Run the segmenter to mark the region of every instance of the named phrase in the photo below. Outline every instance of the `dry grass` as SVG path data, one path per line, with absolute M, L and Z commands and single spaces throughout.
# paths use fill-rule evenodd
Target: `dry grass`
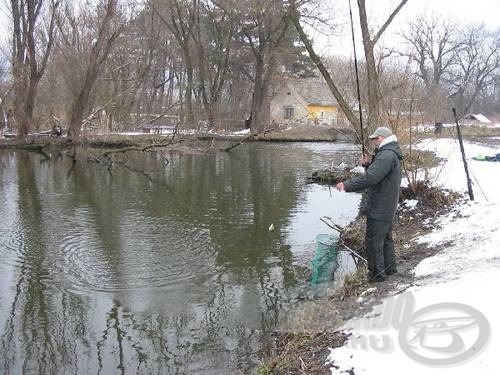
M 367 280 L 366 276 L 367 274 L 367 270 L 365 266 L 360 266 L 354 274 L 346 276 L 340 295 L 341 300 L 348 298 L 354 297 L 358 297 L 362 291 L 366 289 L 367 284 Z
M 470 137 L 487 137 L 500 136 L 500 128 L 495 128 L 483 126 L 461 126 L 461 130 L 462 136 L 467 138 Z M 457 137 L 456 128 L 446 128 L 441 136 L 453 137 Z
M 430 183 L 426 181 L 418 181 L 414 184 L 412 184 L 412 189 L 405 187 L 401 189 L 400 202 L 401 202 L 407 199 L 418 199 L 420 207 L 426 207 L 431 208 L 435 211 L 442 208 L 449 206 L 457 202 L 462 197 L 459 193 L 433 186 L 430 186 Z
M 405 152 L 404 167 L 409 171 L 413 171 L 433 168 L 439 166 L 441 159 L 437 157 L 434 153 L 430 151 L 418 150 L 412 149 L 411 154 L 409 151 Z
M 311 334 L 325 330 L 325 322 L 327 322 L 330 329 L 333 329 L 338 326 L 343 322 L 343 318 L 339 313 L 334 300 L 330 298 L 332 296 L 316 300 L 302 302 L 290 312 L 287 318 L 287 323 L 283 328 L 284 331 L 291 332 L 298 332 L 306 334 Z
M 366 257 L 365 240 L 366 216 L 358 216 L 357 218 L 344 228 L 344 230 L 341 235 L 343 242 L 360 254 L 362 256 Z
M 347 339 L 347 335 L 340 332 L 327 333 L 329 332 L 319 332 L 313 334 L 293 333 L 275 334 L 275 349 L 279 354 L 267 360 L 256 370 L 256 375 L 287 374 L 327 374 L 331 371 L 325 365 L 325 359 L 329 352 L 329 348 L 334 348 L 343 345 Z
M 500 128 L 496 127 L 496 128 L 484 126 L 474 125 L 468 126 L 460 126 L 462 136 L 466 138 L 473 137 L 489 137 L 500 136 Z M 432 131 L 417 134 L 418 139 L 427 138 L 457 138 L 457 131 L 455 126 L 443 128 L 441 134 L 436 134 Z

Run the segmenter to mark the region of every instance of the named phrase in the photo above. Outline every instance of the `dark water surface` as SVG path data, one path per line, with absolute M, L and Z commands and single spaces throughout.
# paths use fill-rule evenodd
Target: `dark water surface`
M 107 374 L 121 373 L 200 374 L 249 373 L 259 360 L 263 333 L 277 328 L 290 306 L 298 303 L 297 296 L 309 286 L 303 264 L 308 264 L 314 251 L 314 236 L 330 231 L 318 218 L 324 215 L 331 216 L 339 224 L 345 224 L 353 218 L 359 197 L 353 194 L 342 194 L 326 187 L 303 184 L 313 170 L 353 159 L 354 146 L 347 144 L 317 143 L 245 144 L 226 154 L 170 156 L 168 166 L 156 154 L 128 155 L 127 169 L 116 166 L 110 171 L 95 163 L 77 163 L 71 171 L 71 160 L 65 156 L 45 161 L 43 156 L 26 152 L 0 151 L 0 374 L 30 373 Z M 274 223 L 275 232 L 267 230 Z

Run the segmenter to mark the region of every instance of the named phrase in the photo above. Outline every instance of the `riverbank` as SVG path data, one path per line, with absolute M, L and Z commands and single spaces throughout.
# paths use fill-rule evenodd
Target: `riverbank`
M 493 215 L 500 206 L 495 187 L 500 183 L 500 163 L 470 160 L 470 168 L 475 180 L 476 203 L 469 203 L 464 194 L 465 176 L 458 145 L 454 139 L 428 139 L 420 144 L 418 148 L 434 152 L 445 161 L 432 171 L 434 184 L 458 191 L 464 198 L 451 200 L 442 205 L 407 200 L 400 205 L 394 229 L 399 273 L 390 276 L 385 283 L 368 284 L 362 271 L 348 278 L 340 291 L 335 291 L 322 300 L 305 303 L 291 315 L 289 324 L 282 333 L 277 334 L 277 354 L 270 360 L 264 362 L 258 373 L 296 374 L 300 373 L 315 374 L 342 373 L 359 374 L 400 373 L 402 368 L 413 368 L 415 373 L 427 371 L 427 367 L 407 357 L 400 348 L 396 348 L 397 356 L 392 352 L 390 360 L 392 364 L 389 368 L 384 361 L 390 359 L 378 350 L 363 350 L 356 348 L 352 341 L 354 337 L 367 337 L 366 330 L 353 329 L 359 318 L 378 308 L 367 320 L 381 319 L 379 307 L 395 296 L 408 290 L 419 296 L 418 304 L 426 307 L 426 302 L 441 301 L 449 295 L 476 308 L 484 307 L 484 313 L 493 311 L 491 298 L 479 292 L 484 289 L 483 284 L 468 286 L 466 293 L 459 293 L 465 280 L 471 279 L 475 268 L 491 273 L 498 258 L 497 248 L 499 229 L 498 217 Z M 466 151 L 469 158 L 481 154 L 496 154 L 499 150 L 486 141 L 479 147 L 476 140 L 466 143 Z M 480 368 L 490 369 L 493 362 L 478 360 L 472 363 Z M 393 329 L 391 338 L 397 345 L 398 331 Z M 492 325 L 497 321 L 496 316 L 486 315 Z M 439 295 L 432 291 L 440 288 L 447 291 Z M 453 196 L 446 192 L 442 197 Z M 453 373 L 457 373 L 457 368 L 453 368 Z
M 160 143 L 166 138 L 172 137 L 186 141 L 210 141 L 217 144 L 220 148 L 224 148 L 233 143 L 242 141 L 247 142 L 255 141 L 276 142 L 322 142 L 343 141 L 354 142 L 356 138 L 354 132 L 350 129 L 319 125 L 300 126 L 278 129 L 268 129 L 252 136 L 249 129 L 231 132 L 223 131 L 213 131 L 209 132 L 189 130 L 172 131 L 159 134 L 147 134 L 140 132 L 106 133 L 96 134 L 84 134 L 79 143 L 93 147 L 107 147 L 111 148 L 137 146 L 153 143 Z M 0 147 L 15 147 L 22 144 L 65 144 L 69 141 L 64 137 L 56 137 L 46 134 L 44 135 L 31 135 L 26 141 L 21 142 L 14 138 L 0 138 Z
M 112 132 L 83 134 L 78 144 L 91 147 L 98 148 L 143 147 L 147 145 L 164 143 L 166 138 L 174 138 L 184 142 L 183 151 L 191 147 L 197 152 L 201 148 L 197 142 L 204 142 L 203 150 L 225 150 L 241 142 L 333 142 L 337 141 L 357 143 L 357 136 L 352 129 L 344 127 L 335 127 L 323 125 L 309 125 L 283 128 L 268 129 L 252 136 L 249 129 L 234 131 L 200 131 L 185 129 L 177 131 L 173 129 L 160 134 L 149 134 L 141 132 L 124 132 L 118 133 Z M 73 147 L 74 143 L 70 141 L 65 137 L 56 137 L 47 133 L 30 135 L 25 141 L 20 141 L 11 135 L 7 139 L 0 135 L 0 148 L 21 148 L 27 145 L 53 145 Z M 480 142 L 490 139 L 493 143 L 496 136 L 500 138 L 500 126 L 467 126 L 462 128 L 462 132 L 465 139 Z M 417 126 L 413 137 L 417 139 L 434 139 L 433 127 Z M 438 137 L 445 138 L 452 137 L 456 129 L 449 123 Z
M 413 270 L 422 260 L 439 252 L 439 247 L 430 247 L 423 244 L 415 243 L 415 238 L 431 233 L 436 226 L 435 222 L 439 216 L 451 212 L 455 203 L 461 200 L 458 194 L 450 194 L 444 189 L 435 200 L 428 199 L 412 200 L 402 199 L 394 224 L 393 234 L 398 262 L 398 273 L 390 276 L 385 283 L 368 283 L 365 268 L 361 268 L 351 276 L 347 277 L 342 288 L 330 290 L 323 299 L 304 302 L 290 313 L 287 323 L 275 336 L 275 355 L 263 361 L 263 365 L 256 373 L 261 374 L 327 374 L 328 370 L 325 366 L 325 360 L 330 352 L 329 348 L 342 347 L 350 335 L 337 329 L 351 319 L 369 312 L 386 297 L 406 289 L 415 282 Z M 363 253 L 364 249 L 364 236 L 365 218 L 358 218 L 346 228 L 345 241 L 349 247 Z

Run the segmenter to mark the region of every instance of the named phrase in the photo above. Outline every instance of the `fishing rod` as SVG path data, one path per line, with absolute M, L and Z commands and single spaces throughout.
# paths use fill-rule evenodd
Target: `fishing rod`
M 455 108 L 452 108 L 452 110 L 454 117 L 456 125 L 457 133 L 462 157 L 466 176 L 467 180 L 467 184 L 469 196 L 471 201 L 474 201 L 474 196 L 472 188 L 472 182 L 470 178 L 469 173 L 466 156 L 465 155 L 464 147 L 460 128 Z
M 354 60 L 355 72 L 357 92 L 358 106 L 360 124 L 362 151 L 363 157 L 365 154 L 365 150 L 364 133 L 363 126 L 362 111 L 360 94 L 359 77 L 358 67 L 357 60 L 356 48 L 354 32 L 353 20 L 351 4 L 351 1 L 349 0 L 349 7 L 350 19 L 352 39 L 354 56 Z

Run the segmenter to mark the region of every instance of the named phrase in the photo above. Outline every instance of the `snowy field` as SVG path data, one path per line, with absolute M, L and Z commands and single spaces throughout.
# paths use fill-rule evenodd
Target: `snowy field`
M 500 284 L 500 162 L 468 160 L 476 200 L 463 205 L 438 220 L 440 228 L 416 241 L 444 248 L 439 253 L 422 261 L 415 269 L 415 284 L 408 289 L 402 284 L 398 289 L 405 292 L 386 299 L 369 314 L 363 318 L 350 321 L 342 328 L 353 335 L 343 347 L 333 349 L 327 359 L 332 374 L 423 374 L 500 374 L 498 356 L 500 352 L 500 315 L 496 289 Z M 432 151 L 446 160 L 434 173 L 436 184 L 461 192 L 467 192 L 466 179 L 458 142 L 452 139 L 425 140 L 419 148 Z M 495 155 L 499 150 L 465 142 L 465 151 L 468 159 L 478 155 Z

